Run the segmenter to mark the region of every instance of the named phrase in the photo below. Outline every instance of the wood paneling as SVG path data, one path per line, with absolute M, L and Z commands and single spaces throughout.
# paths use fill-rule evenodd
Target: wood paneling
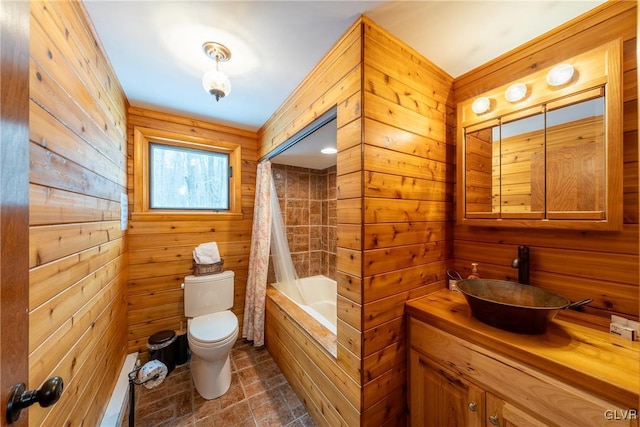
M 81 3 L 36 1 L 31 3 L 29 93 L 30 170 L 29 293 L 29 388 L 38 388 L 49 376 L 58 375 L 64 379 L 65 391 L 56 406 L 44 409 L 36 405 L 29 408 L 29 424 L 34 426 L 95 425 L 99 423 L 126 354 L 126 309 L 127 243 L 119 222 L 121 193 L 126 193 L 126 98 L 102 50 Z
M 481 275 L 513 278 L 515 270 L 510 267 L 518 243 L 532 245 L 532 279 L 548 281 L 557 290 L 573 299 L 593 297 L 595 301 L 584 316 L 591 318 L 614 312 L 637 316 L 638 248 L 638 169 L 635 80 L 635 5 L 606 4 L 585 17 L 550 33 L 456 80 L 366 18 L 358 20 L 259 132 L 261 158 L 333 105 L 338 105 L 338 188 L 337 215 L 339 320 L 337 341 L 338 365 L 359 381 L 361 400 L 359 425 L 401 425 L 406 419 L 405 400 L 406 354 L 404 301 L 444 288 L 447 268 L 454 266 L 465 275 L 470 261 L 481 261 Z M 625 227 L 620 233 L 512 230 L 497 233 L 495 229 L 462 227 L 453 225 L 455 166 L 455 89 L 460 100 L 529 73 L 532 67 L 550 66 L 568 55 L 591 49 L 594 41 L 601 43 L 620 36 L 624 39 L 625 107 Z M 320 380 L 304 374 L 300 365 L 293 364 L 294 355 L 283 353 L 280 364 L 297 388 L 310 389 L 301 392 L 321 426 L 345 421 L 323 412 L 327 395 L 315 394 Z M 267 345 L 284 344 L 282 336 L 268 332 Z M 577 264 L 568 269 L 556 260 L 568 257 Z M 336 80 L 339 58 L 343 55 L 342 80 Z M 355 53 L 354 43 L 361 46 L 360 59 Z
M 406 417 L 405 404 L 406 361 L 404 343 L 404 302 L 445 286 L 443 276 L 452 248 L 451 222 L 453 179 L 453 152 L 450 127 L 454 119 L 450 93 L 452 78 L 367 19 L 361 18 L 260 131 L 260 152 L 262 156 L 312 120 L 305 112 L 317 109 L 319 98 L 327 108 L 338 104 L 337 206 L 338 302 L 337 364 L 356 378 L 362 400 L 358 425 L 401 424 Z M 340 53 L 344 55 L 342 65 L 344 76 L 340 82 L 331 81 L 328 76 L 338 75 L 333 64 Z M 309 393 L 308 398 L 314 400 L 313 407 L 322 408 L 324 398 Z M 353 79 L 352 68 L 362 74 L 364 80 L 358 85 Z M 362 56 L 357 58 L 350 44 L 361 44 Z M 322 82 L 326 91 L 323 95 L 311 82 Z M 335 87 L 354 87 L 352 95 L 343 90 L 336 91 Z M 296 367 L 284 361 L 280 365 L 296 371 Z M 297 378 L 293 382 L 317 381 L 307 378 Z M 323 417 L 319 423 L 331 423 Z M 363 38 L 354 37 L 361 32 Z
M 453 105 L 450 98 L 452 78 L 424 58 L 371 22 L 366 20 L 364 46 L 364 77 L 363 212 L 363 323 L 363 410 L 362 425 L 379 425 L 384 422 L 396 425 L 403 423 L 406 417 L 405 404 L 406 368 L 404 302 L 441 288 L 444 283 L 442 276 L 452 255 L 452 231 L 453 152 L 450 148 Z
M 243 317 L 254 203 L 257 147 L 257 137 L 255 133 L 220 125 L 138 108 L 131 107 L 128 112 L 129 192 L 130 210 L 133 216 L 128 229 L 129 240 L 128 313 L 128 351 L 146 353 L 148 337 L 154 333 L 166 329 L 180 329 L 185 326 L 183 294 L 180 286 L 186 276 L 192 274 L 192 252 L 201 243 L 216 241 L 224 263 L 224 268 L 235 272 L 234 304 L 232 311 L 238 316 L 241 329 Z M 188 215 L 164 215 L 155 220 L 137 216 L 132 204 L 134 192 L 141 191 L 134 186 L 135 160 L 133 146 L 134 128 L 139 126 L 150 129 L 198 138 L 203 141 L 220 142 L 231 142 L 241 146 L 241 216 L 218 218 L 214 215 L 196 220 Z
M 269 349 L 282 353 L 276 360 L 295 389 L 305 398 L 310 412 L 319 424 L 328 426 L 345 425 L 359 425 L 361 401 L 360 396 L 361 333 L 360 329 L 361 313 L 358 285 L 361 276 L 361 240 L 360 236 L 362 183 L 361 176 L 361 126 L 362 98 L 361 85 L 362 25 L 359 19 L 333 47 L 301 84 L 259 131 L 260 138 L 259 153 L 263 157 L 329 109 L 337 105 L 337 175 L 336 179 L 337 251 L 337 277 L 339 285 L 339 308 L 337 332 L 337 358 L 330 357 L 324 364 L 304 353 L 296 354 L 290 343 L 294 337 L 273 333 L 281 329 L 284 320 L 269 312 L 267 318 L 272 320 L 267 328 L 266 343 Z M 344 370 L 354 380 L 336 389 L 323 383 L 323 378 L 336 369 Z M 344 400 L 351 401 L 351 406 L 336 410 L 330 407 Z M 312 349 L 308 343 L 298 351 Z M 286 347 L 292 350 L 275 350 Z M 358 396 L 355 400 L 348 396 Z
M 590 298 L 595 300 L 585 308 L 585 318 L 596 327 L 608 328 L 610 314 L 618 314 L 633 318 L 638 317 L 638 171 L 637 102 L 636 79 L 627 77 L 637 72 L 636 43 L 636 4 L 632 2 L 611 2 L 603 5 L 583 18 L 575 20 L 455 80 L 455 100 L 459 102 L 491 88 L 502 86 L 526 74 L 526 70 L 549 66 L 563 59 L 589 50 L 599 45 L 618 38 L 623 39 L 624 107 L 624 133 L 623 154 L 624 168 L 623 195 L 624 226 L 620 232 L 590 232 L 565 230 L 549 231 L 522 229 L 505 230 L 485 227 L 468 227 L 459 225 L 455 226 L 455 268 L 465 276 L 470 274 L 470 262 L 479 262 L 480 276 L 516 280 L 517 272 L 509 266 L 516 256 L 518 245 L 528 245 L 531 249 L 531 283 L 547 288 L 575 300 Z
M 291 337 L 291 341 L 284 341 L 298 346 L 301 350 L 293 350 L 297 351 L 308 349 L 304 357 L 313 363 L 309 367 L 309 372 L 318 369 L 320 374 L 320 378 L 324 377 L 328 378 L 336 389 L 331 396 L 327 396 L 334 405 L 340 406 L 341 402 L 335 401 L 341 399 L 354 407 L 359 406 L 360 394 L 359 388 L 352 386 L 355 380 L 346 375 L 341 367 L 335 364 L 333 358 L 324 347 L 313 340 L 308 332 L 298 323 L 300 319 L 287 313 L 284 305 L 279 303 L 283 297 L 273 296 L 276 292 L 270 289 L 267 293 L 269 303 L 273 309 L 271 315 L 274 319 L 279 317 L 273 330 L 280 329 Z M 278 357 L 281 352 L 280 348 L 269 346 L 270 351 Z M 321 385 L 322 380 L 312 379 L 316 384 Z M 354 417 L 354 411 L 349 415 L 343 415 L 347 417 Z M 289 344 L 282 346 L 291 348 Z

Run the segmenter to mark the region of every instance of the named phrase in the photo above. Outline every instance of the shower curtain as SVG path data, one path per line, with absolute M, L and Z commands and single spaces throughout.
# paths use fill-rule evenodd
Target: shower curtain
M 271 236 L 271 191 L 272 185 L 271 164 L 268 160 L 258 164 L 257 171 L 253 226 L 249 263 L 248 279 L 246 291 L 243 326 L 242 336 L 253 342 L 256 347 L 264 345 L 264 326 L 265 300 Z

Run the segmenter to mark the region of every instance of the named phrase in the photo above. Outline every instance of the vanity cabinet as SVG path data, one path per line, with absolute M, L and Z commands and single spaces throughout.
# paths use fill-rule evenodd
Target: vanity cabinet
M 415 317 L 408 317 L 409 336 L 409 403 L 410 423 L 411 427 L 471 426 L 475 427 L 556 426 L 560 427 L 619 426 L 638 426 L 637 410 L 624 403 L 617 403 L 608 395 L 600 396 L 574 386 L 527 364 L 444 331 Z M 542 339 L 551 345 L 560 346 L 553 335 Z M 547 363 L 554 369 L 559 369 L 550 357 Z M 523 359 L 527 354 L 520 354 Z
M 438 427 L 445 426 L 468 427 L 489 427 L 493 426 L 506 427 L 531 427 L 548 425 L 478 386 L 466 380 L 444 367 L 439 365 L 417 351 L 410 351 L 410 387 L 411 391 L 410 416 L 412 427 Z
M 557 66 L 535 72 L 519 80 L 496 88 L 457 104 L 457 154 L 458 190 L 457 219 L 459 223 L 478 226 L 618 230 L 622 228 L 622 152 L 621 41 L 617 40 L 566 60 Z M 560 71 L 560 77 L 553 77 L 555 71 Z
M 478 427 L 484 426 L 485 391 L 459 377 L 454 373 L 436 364 L 428 358 L 413 350 L 410 355 L 411 385 L 412 392 L 410 405 L 411 411 L 411 427 L 430 426 L 437 427 L 441 426 Z

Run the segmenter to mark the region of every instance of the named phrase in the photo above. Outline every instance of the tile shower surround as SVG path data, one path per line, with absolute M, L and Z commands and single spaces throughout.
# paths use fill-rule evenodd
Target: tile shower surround
M 298 277 L 307 277 L 321 274 L 336 280 L 336 166 L 321 171 L 312 169 L 273 164 L 272 168 L 274 180 L 284 220 L 290 250 Z

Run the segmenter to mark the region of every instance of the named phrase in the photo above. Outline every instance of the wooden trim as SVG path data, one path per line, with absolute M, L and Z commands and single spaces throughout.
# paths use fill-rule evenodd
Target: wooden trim
M 499 216 L 503 219 L 520 219 L 524 220 L 527 219 L 542 220 L 544 217 L 544 212 L 502 212 Z
M 215 141 L 205 138 L 191 136 L 155 129 L 135 126 L 133 130 L 134 134 L 134 184 L 134 214 L 136 218 L 148 220 L 154 218 L 161 220 L 180 217 L 187 218 L 214 219 L 241 219 L 241 198 L 242 154 L 240 145 L 224 141 Z M 224 153 L 229 154 L 229 165 L 235 173 L 229 179 L 229 210 L 214 211 L 180 210 L 149 209 L 149 144 L 155 141 L 177 146 Z
M 551 220 L 591 220 L 600 221 L 605 219 L 605 213 L 602 211 L 562 211 L 558 212 L 548 211 L 547 214 L 547 218 Z
M 212 211 L 202 212 L 172 211 L 158 210 L 154 210 L 154 212 L 132 212 L 130 215 L 131 220 L 136 221 L 166 221 L 170 220 L 181 221 L 210 220 L 240 220 L 244 219 L 244 214 L 240 212 L 238 213 L 231 213 L 223 211 L 219 212 Z
M 501 215 L 500 212 L 466 212 L 466 217 L 470 219 L 499 219 Z
M 582 92 L 553 101 L 546 104 L 547 111 L 551 111 L 555 109 L 562 108 L 574 104 L 605 96 L 605 91 L 603 86 L 601 86 Z

